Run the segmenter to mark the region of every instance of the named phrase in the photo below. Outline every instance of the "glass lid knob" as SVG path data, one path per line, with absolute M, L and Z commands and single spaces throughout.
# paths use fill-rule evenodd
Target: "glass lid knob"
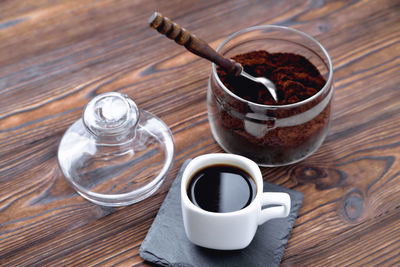
M 139 115 L 138 109 L 135 103 L 127 96 L 119 93 L 111 92 L 109 93 L 103 94 L 96 97 L 88 103 L 83 114 L 83 120 L 85 125 L 89 131 L 98 136 L 103 135 L 116 135 L 129 130 L 133 130 L 137 123 Z

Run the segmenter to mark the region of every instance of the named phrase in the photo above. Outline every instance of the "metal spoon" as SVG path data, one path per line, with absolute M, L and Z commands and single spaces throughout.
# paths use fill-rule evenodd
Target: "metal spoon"
M 243 67 L 240 75 L 255 82 L 263 84 L 276 102 L 280 101 L 279 100 L 277 93 L 277 90 L 275 84 L 270 80 L 266 78 L 262 77 L 256 77 L 252 76 L 243 70 Z
M 209 60 L 236 76 L 240 75 L 255 82 L 259 83 L 265 86 L 268 91 L 276 102 L 279 101 L 276 87 L 273 82 L 266 78 L 262 77 L 254 77 L 244 71 L 241 64 L 225 57 L 212 48 L 204 41 L 180 26 L 166 17 L 155 11 L 150 18 L 149 21 L 150 26 L 169 38 L 175 40 L 175 42 L 183 46 L 192 53 Z

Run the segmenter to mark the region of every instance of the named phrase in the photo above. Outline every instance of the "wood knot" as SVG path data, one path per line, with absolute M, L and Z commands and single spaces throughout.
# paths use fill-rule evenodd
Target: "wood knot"
M 295 180 L 297 183 L 302 184 L 312 183 L 315 184 L 318 190 L 325 190 L 333 188 L 342 185 L 347 176 L 345 173 L 339 170 L 331 169 L 325 169 L 313 166 L 309 166 L 299 165 L 294 168 L 291 174 L 291 179 Z
M 321 24 L 318 26 L 318 30 L 321 32 L 328 32 L 330 30 L 330 26 L 327 24 Z
M 353 190 L 346 194 L 342 203 L 342 216 L 347 220 L 351 222 L 353 222 L 360 218 L 363 212 L 364 208 L 364 198 L 363 194 L 360 190 L 356 189 Z
M 326 172 L 322 169 L 316 167 L 310 166 L 298 166 L 293 170 L 292 175 L 293 176 L 295 176 L 297 180 L 304 182 L 311 181 L 313 181 L 317 179 L 322 178 L 327 176 Z

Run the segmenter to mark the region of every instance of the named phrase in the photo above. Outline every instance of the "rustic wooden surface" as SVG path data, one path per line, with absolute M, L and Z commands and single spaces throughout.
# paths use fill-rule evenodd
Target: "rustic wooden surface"
M 210 135 L 205 100 L 210 64 L 161 36 L 146 24 L 153 11 L 159 11 L 207 41 L 215 48 L 231 33 L 245 27 L 263 24 L 275 24 L 293 27 L 314 36 L 326 47 L 333 60 L 335 93 L 332 127 L 325 142 L 317 152 L 303 162 L 287 167 L 262 169 L 265 180 L 304 192 L 305 198 L 282 261 L 282 266 L 400 266 L 400 2 L 396 0 L 367 1 L 155 1 L 103 0 L 95 1 L 4 0 L 0 2 L 0 266 L 58 266 L 62 265 L 101 266 L 139 266 L 143 264 L 138 250 L 173 179 L 184 160 L 205 153 L 222 151 Z M 67 183 L 57 165 L 56 153 L 58 144 L 65 130 L 80 117 L 83 107 L 93 96 L 108 91 L 118 91 L 130 95 L 140 107 L 156 114 L 172 129 L 176 143 L 175 164 L 160 190 L 148 200 L 124 208 L 106 209 L 91 204 L 75 193 Z

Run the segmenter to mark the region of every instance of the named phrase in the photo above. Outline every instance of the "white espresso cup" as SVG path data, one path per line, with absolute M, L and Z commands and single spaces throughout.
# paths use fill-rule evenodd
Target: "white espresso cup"
M 228 250 L 242 249 L 249 245 L 255 235 L 258 226 L 266 222 L 271 219 L 287 217 L 290 211 L 291 202 L 289 194 L 281 192 L 263 192 L 263 180 L 261 172 L 257 164 L 251 160 L 242 156 L 232 154 L 216 153 L 202 155 L 193 159 L 184 170 L 181 183 L 181 202 L 184 226 L 187 237 L 193 243 L 200 246 L 213 249 Z M 207 211 L 194 204 L 189 198 L 187 191 L 191 178 L 199 171 L 205 168 L 214 166 L 217 165 L 225 165 L 245 171 L 255 182 L 256 190 L 254 199 L 245 207 L 236 211 L 222 213 Z M 273 205 L 273 207 L 262 208 L 267 205 Z

